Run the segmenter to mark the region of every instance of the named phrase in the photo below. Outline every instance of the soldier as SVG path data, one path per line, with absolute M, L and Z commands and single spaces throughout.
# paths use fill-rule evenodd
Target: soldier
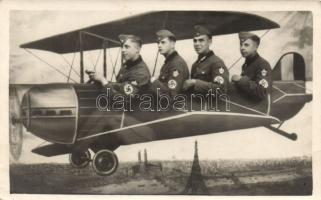
M 231 80 L 235 83 L 236 87 L 247 95 L 257 100 L 261 100 L 265 99 L 270 89 L 272 80 L 271 75 L 271 68 L 269 63 L 256 52 L 258 48 L 260 43 L 260 38 L 256 35 L 252 33 L 246 32 L 239 33 L 240 45 L 240 51 L 242 55 L 245 59 L 245 62 L 242 67 L 242 71 L 241 75 L 233 75 Z
M 154 76 L 151 80 L 153 92 L 159 87 L 161 93 L 164 93 L 169 95 L 172 97 L 177 94 L 182 92 L 183 84 L 185 80 L 189 78 L 189 71 L 186 63 L 182 57 L 176 52 L 175 47 L 176 40 L 175 35 L 171 32 L 167 30 L 161 30 L 156 33 L 158 42 L 159 53 L 165 57 L 165 62 L 161 68 L 159 76 L 157 80 Z
M 193 35 L 194 48 L 197 54 L 199 55 L 197 60 L 192 66 L 191 75 L 191 79 L 185 81 L 184 85 L 184 89 L 193 92 L 197 93 L 206 94 L 212 88 L 214 93 L 218 89 L 222 93 L 226 92 L 229 82 L 229 73 L 223 61 L 210 50 L 209 48 L 212 43 L 212 36 L 210 31 L 206 27 L 197 24 L 194 28 L 194 37 Z
M 140 56 L 140 52 L 142 44 L 141 40 L 138 36 L 132 35 L 120 35 L 119 38 L 122 44 L 122 52 L 123 60 L 125 61 L 116 77 L 116 83 L 110 83 L 102 76 L 98 74 L 94 73 L 89 73 L 89 79 L 99 82 L 104 86 L 108 86 L 120 93 L 128 95 L 133 94 L 140 93 L 149 87 L 150 79 L 150 74 L 149 70 L 147 66 Z

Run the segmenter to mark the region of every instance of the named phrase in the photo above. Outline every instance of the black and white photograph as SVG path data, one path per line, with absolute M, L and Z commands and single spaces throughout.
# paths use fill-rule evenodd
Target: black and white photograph
M 120 195 L 213 196 L 291 196 L 312 197 L 316 188 L 314 145 L 315 111 L 318 107 L 314 105 L 317 86 L 313 77 L 316 72 L 315 59 L 319 59 L 315 52 L 316 14 L 310 9 L 239 9 L 235 6 L 231 9 L 217 9 L 215 2 L 209 3 L 207 8 L 177 6 L 172 8 L 156 10 L 140 2 L 139 10 L 125 6 L 121 9 L 23 9 L 8 9 L 8 84 L 6 117 L 8 121 L 7 142 L 8 191 L 10 195 L 26 194 L 35 195 Z

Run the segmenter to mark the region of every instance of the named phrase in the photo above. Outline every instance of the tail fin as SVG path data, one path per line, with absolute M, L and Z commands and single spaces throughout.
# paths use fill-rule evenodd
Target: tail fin
M 298 113 L 306 103 L 312 100 L 312 94 L 305 93 L 307 90 L 305 86 L 306 82 L 305 71 L 306 68 L 305 61 L 302 55 L 296 52 L 289 52 L 282 55 L 273 69 L 272 74 L 273 81 L 273 85 L 271 93 L 271 110 L 270 114 L 278 118 L 283 121 L 288 119 L 292 117 Z

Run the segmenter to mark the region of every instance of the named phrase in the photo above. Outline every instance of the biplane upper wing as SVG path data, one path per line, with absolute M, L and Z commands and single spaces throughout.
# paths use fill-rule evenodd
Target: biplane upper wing
M 201 24 L 206 26 L 212 31 L 213 35 L 219 35 L 235 33 L 242 31 L 248 31 L 269 29 L 278 28 L 278 24 L 263 17 L 246 13 L 218 11 L 160 11 L 156 12 L 150 12 L 118 20 L 96 25 L 81 29 L 57 35 L 31 42 L 23 44 L 19 47 L 33 49 L 44 50 L 62 54 L 67 53 L 78 52 L 80 48 L 79 42 L 80 32 L 89 32 L 118 42 L 118 35 L 122 33 L 131 34 L 135 34 L 141 36 L 144 44 L 155 42 L 155 32 L 161 29 L 168 29 L 175 33 L 178 40 L 189 39 L 192 35 L 192 27 L 197 24 Z M 82 50 L 93 50 L 102 48 L 102 40 L 87 35 L 85 45 L 82 45 Z M 116 47 L 118 44 L 114 42 L 109 42 L 106 47 L 109 48 Z

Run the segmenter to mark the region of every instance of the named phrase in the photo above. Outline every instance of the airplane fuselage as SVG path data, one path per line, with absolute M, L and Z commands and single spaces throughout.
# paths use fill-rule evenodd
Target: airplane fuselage
M 70 145 L 76 148 L 88 148 L 96 149 L 107 148 L 112 149 L 122 145 L 158 140 L 177 138 L 233 130 L 249 128 L 279 123 L 292 117 L 299 112 L 306 102 L 311 101 L 312 95 L 306 94 L 303 85 L 304 81 L 275 81 L 272 87 L 271 93 L 267 99 L 259 102 L 253 101 L 239 92 L 232 86 L 227 98 L 222 98 L 213 102 L 217 105 L 206 104 L 207 99 L 202 100 L 196 96 L 194 100 L 187 95 L 184 108 L 181 100 L 177 107 L 184 109 L 177 110 L 171 107 L 176 102 L 171 101 L 168 109 L 161 110 L 167 105 L 162 104 L 158 105 L 158 101 L 154 101 L 150 104 L 140 98 L 133 98 L 130 103 L 136 106 L 128 108 L 129 99 L 125 99 L 123 103 L 118 99 L 106 98 L 106 88 L 88 84 L 51 84 L 35 85 L 26 92 L 23 98 L 21 107 L 22 111 L 23 123 L 29 132 L 45 140 L 53 143 Z M 142 101 L 148 110 L 141 110 Z

